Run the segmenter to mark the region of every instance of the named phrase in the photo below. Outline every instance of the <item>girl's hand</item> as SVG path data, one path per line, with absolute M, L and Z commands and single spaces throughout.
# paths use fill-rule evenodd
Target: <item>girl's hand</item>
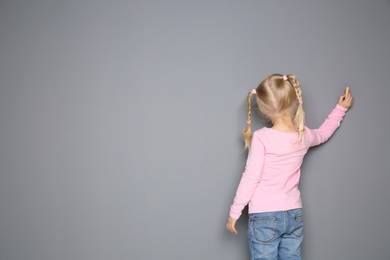
M 237 221 L 237 220 L 229 216 L 227 222 L 226 226 L 229 232 L 233 233 L 234 234 L 238 234 L 237 230 L 235 229 L 235 225 Z
M 338 104 L 344 107 L 345 108 L 349 109 L 352 105 L 353 98 L 349 91 L 349 87 L 346 87 L 345 94 L 339 97 Z

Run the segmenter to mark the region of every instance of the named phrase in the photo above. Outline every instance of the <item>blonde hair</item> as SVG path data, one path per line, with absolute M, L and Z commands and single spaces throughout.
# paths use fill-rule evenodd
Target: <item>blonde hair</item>
M 283 74 L 273 74 L 263 80 L 256 89 L 256 101 L 262 115 L 269 121 L 273 122 L 274 119 L 281 116 L 286 116 L 290 117 L 299 134 L 299 141 L 304 142 L 304 134 L 305 126 L 304 121 L 305 115 L 302 104 L 302 95 L 299 81 L 297 79 L 293 74 L 281 75 Z M 252 136 L 251 123 L 251 98 L 255 91 L 250 91 L 247 96 L 247 108 L 248 112 L 247 117 L 247 125 L 244 130 L 243 133 L 245 144 L 245 149 L 250 148 Z

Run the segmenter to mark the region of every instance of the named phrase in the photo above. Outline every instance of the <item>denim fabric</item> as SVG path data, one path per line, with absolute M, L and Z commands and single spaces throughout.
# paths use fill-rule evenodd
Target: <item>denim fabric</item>
M 303 218 L 302 209 L 294 209 L 294 210 L 271 212 L 249 214 L 248 239 L 252 260 L 301 260 L 301 245 L 303 238 Z

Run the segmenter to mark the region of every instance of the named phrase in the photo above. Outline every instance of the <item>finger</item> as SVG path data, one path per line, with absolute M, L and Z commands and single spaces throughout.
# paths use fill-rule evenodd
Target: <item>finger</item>
M 234 226 L 233 226 L 230 232 L 236 235 L 238 234 L 238 232 L 235 228 Z
M 228 223 L 227 226 L 228 231 L 234 234 L 238 234 L 237 230 L 235 229 L 235 225 L 232 223 Z
M 351 105 L 353 101 L 352 96 L 350 96 L 344 100 L 344 103 L 350 105 Z
M 349 87 L 346 87 L 345 96 L 348 96 L 349 94 Z

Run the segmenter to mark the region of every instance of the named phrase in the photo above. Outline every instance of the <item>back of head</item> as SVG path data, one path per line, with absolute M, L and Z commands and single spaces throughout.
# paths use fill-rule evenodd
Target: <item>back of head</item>
M 293 117 L 296 108 L 297 100 L 296 94 L 294 89 L 288 81 L 283 79 L 283 75 L 279 74 L 273 74 L 262 81 L 256 89 L 256 100 L 260 110 L 267 120 L 273 121 L 276 118 L 281 116 L 290 115 Z
M 248 123 L 244 131 L 245 148 L 249 148 L 251 142 L 252 134 L 250 124 L 251 111 L 250 110 L 252 94 L 256 94 L 256 101 L 261 112 L 266 119 L 272 122 L 277 118 L 284 117 L 290 118 L 299 133 L 299 140 L 303 141 L 304 131 L 304 112 L 302 106 L 302 96 L 299 82 L 293 74 L 284 75 L 280 74 L 273 74 L 261 81 L 261 82 L 257 88 L 248 94 Z

